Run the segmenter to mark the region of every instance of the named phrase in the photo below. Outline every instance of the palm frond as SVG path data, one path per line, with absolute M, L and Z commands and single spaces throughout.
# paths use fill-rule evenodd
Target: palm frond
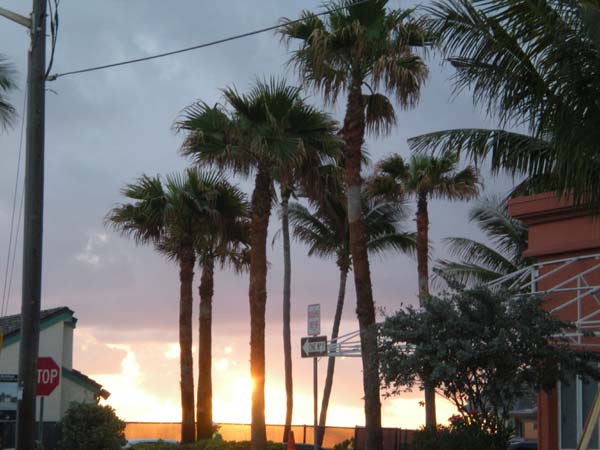
M 556 190 L 561 194 L 573 194 L 576 204 L 589 203 L 593 209 L 600 203 L 600 182 L 596 174 L 600 165 L 597 143 L 600 139 L 600 87 L 596 81 L 600 75 L 600 48 L 599 44 L 600 6 L 597 0 L 568 1 L 550 0 L 531 1 L 527 0 L 447 0 L 434 2 L 427 10 L 430 17 L 429 26 L 438 35 L 441 47 L 456 69 L 455 86 L 458 91 L 467 88 L 473 91 L 475 103 L 484 107 L 490 116 L 498 118 L 500 127 L 526 125 L 528 136 L 518 136 L 502 130 L 471 130 L 455 131 L 421 137 L 416 147 L 432 147 L 454 143 L 453 149 L 480 158 L 491 156 L 493 169 L 523 174 L 531 178 L 552 174 L 556 179 Z
M 445 260 L 438 260 L 433 270 L 435 276 L 440 278 L 445 281 L 448 285 L 474 286 L 488 283 L 504 275 L 504 273 L 493 271 L 476 264 L 463 263 Z
M 5 129 L 8 127 L 13 125 L 16 114 L 16 110 L 9 101 L 7 97 L 7 94 L 16 89 L 15 76 L 15 71 L 13 66 L 0 54 L 0 127 Z
M 443 154 L 450 151 L 454 151 L 459 155 L 473 159 L 477 163 L 489 156 L 491 161 L 491 168 L 494 173 L 505 170 L 512 174 L 535 174 L 552 172 L 554 168 L 554 163 L 550 146 L 548 142 L 525 135 L 498 129 L 491 130 L 483 129 L 456 129 L 435 132 L 411 138 L 407 141 L 412 151 L 419 153 L 432 152 Z

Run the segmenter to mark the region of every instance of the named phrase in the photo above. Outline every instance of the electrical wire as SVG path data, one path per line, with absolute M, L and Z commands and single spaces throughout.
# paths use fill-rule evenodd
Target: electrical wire
M 24 140 L 25 110 L 27 98 L 27 93 L 25 93 L 23 101 L 23 113 L 21 117 L 20 137 L 17 164 L 16 176 L 14 188 L 9 237 L 9 243 L 5 269 L 5 276 L 3 290 L 2 302 L 0 306 L 0 317 L 3 317 L 6 313 L 8 306 L 8 301 L 10 288 L 8 287 L 12 285 L 12 279 L 13 270 L 12 268 L 9 273 L 9 268 L 11 265 L 11 255 L 12 257 L 12 266 L 14 269 L 14 262 L 17 246 L 17 242 L 18 238 L 15 238 L 13 243 L 13 237 L 15 233 L 14 223 L 15 217 L 17 199 L 19 188 L 19 183 L 21 168 L 23 141 Z M 18 236 L 18 229 L 19 225 L 17 225 L 17 231 L 16 235 Z M 18 221 L 20 225 L 20 216 Z
M 149 56 L 132 59 L 114 63 L 96 66 L 60 73 L 56 73 L 47 77 L 48 82 L 70 75 L 80 74 L 90 72 L 147 61 L 208 47 L 259 34 L 277 29 L 286 26 L 304 22 L 307 18 L 301 18 L 294 20 L 288 21 L 272 26 L 248 32 L 213 41 L 193 46 Z M 332 8 L 326 11 L 312 14 L 313 17 L 317 17 L 330 14 L 336 11 L 366 3 L 371 0 L 358 0 L 356 2 L 336 8 Z
M 7 296 L 4 309 L 0 317 L 4 317 L 7 313 L 9 308 L 12 290 L 12 286 L 14 277 L 13 277 L 16 259 L 16 250 L 19 240 L 19 233 L 21 229 L 21 224 L 23 216 L 24 198 L 24 189 L 21 194 L 21 198 L 20 202 L 16 232 L 14 249 L 12 256 L 12 261 L 9 276 L 9 283 L 8 287 Z
M 47 0 L 50 18 L 51 38 L 51 49 L 49 61 L 44 78 L 48 79 L 51 70 L 53 65 L 54 60 L 57 41 L 58 37 L 59 21 L 59 16 L 58 12 L 60 0 Z M 54 7 L 53 9 L 52 3 L 54 3 Z

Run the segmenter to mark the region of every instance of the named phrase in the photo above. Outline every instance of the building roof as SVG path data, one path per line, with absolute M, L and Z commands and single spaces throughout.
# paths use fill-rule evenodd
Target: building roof
M 0 318 L 0 327 L 2 328 L 5 339 L 10 336 L 17 335 L 21 327 L 21 317 L 20 313 L 15 315 L 7 316 Z M 40 324 L 42 324 L 65 313 L 69 314 L 72 317 L 74 313 L 70 308 L 64 306 L 55 308 L 43 310 L 40 313 Z
M 98 396 L 107 399 L 111 394 L 103 388 L 101 384 L 98 383 L 78 370 L 72 369 L 68 369 L 63 366 L 62 371 L 63 376 L 92 391 Z
M 74 326 L 77 320 L 74 316 L 74 312 L 70 308 L 63 306 L 40 311 L 40 329 L 43 329 L 57 322 L 64 321 L 69 321 Z M 111 396 L 109 392 L 102 388 L 102 385 L 80 372 L 74 369 L 68 369 L 62 366 L 62 372 L 63 376 L 75 382 L 105 399 Z M 21 322 L 21 314 L 0 317 L 0 326 L 3 332 L 5 345 L 19 340 L 20 336 Z

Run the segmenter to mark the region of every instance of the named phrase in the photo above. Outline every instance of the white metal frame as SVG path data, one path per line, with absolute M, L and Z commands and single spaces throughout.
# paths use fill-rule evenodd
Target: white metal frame
M 328 357 L 361 357 L 360 329 L 337 337 L 328 341 Z
M 585 342 L 583 338 L 587 332 L 600 337 L 600 285 L 595 283 L 589 278 L 593 275 L 600 276 L 600 253 L 560 259 L 537 263 L 497 279 L 487 285 L 492 288 L 506 287 L 510 289 L 520 290 L 524 293 L 543 296 L 554 293 L 565 295 L 568 299 L 548 312 L 555 313 L 574 304 L 577 304 L 577 317 L 574 322 L 576 329 L 563 333 L 562 337 L 566 337 L 574 345 L 590 347 L 600 347 L 600 344 Z M 559 275 L 571 269 L 573 264 L 582 261 L 591 262 L 590 267 L 574 275 L 569 276 L 547 289 L 538 289 L 540 281 L 546 280 L 550 277 Z M 584 315 L 582 311 L 584 301 L 587 305 L 592 302 L 593 311 Z M 552 267 L 548 271 L 540 275 L 542 269 Z
M 585 419 L 583 416 L 583 405 L 582 401 L 583 397 L 582 392 L 582 384 L 583 382 L 580 376 L 577 376 L 575 381 L 576 393 L 576 442 L 579 443 L 583 434 Z M 562 447 L 562 397 L 563 383 L 558 383 L 557 393 L 558 401 L 557 421 L 558 427 L 558 448 L 561 450 L 576 450 L 578 447 Z M 598 435 L 598 441 L 600 444 L 600 426 L 596 432 Z M 600 389 L 600 382 L 596 384 Z

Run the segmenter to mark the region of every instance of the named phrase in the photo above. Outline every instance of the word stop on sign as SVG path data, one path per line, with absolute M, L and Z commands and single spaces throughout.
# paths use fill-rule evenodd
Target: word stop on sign
M 52 384 L 58 379 L 59 373 L 58 369 L 51 368 L 53 369 L 38 369 L 38 374 L 37 383 L 45 385 Z

